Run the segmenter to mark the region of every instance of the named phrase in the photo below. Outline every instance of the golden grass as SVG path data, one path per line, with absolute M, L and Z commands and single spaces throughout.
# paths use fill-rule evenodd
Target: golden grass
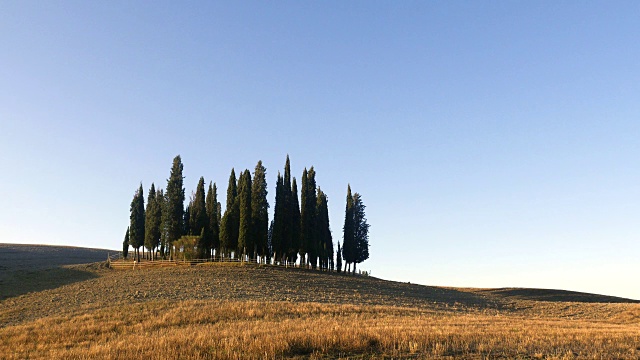
M 382 358 L 459 358 L 638 359 L 640 355 L 640 324 L 634 321 L 640 312 L 637 306 L 631 307 L 627 317 L 605 320 L 572 320 L 543 317 L 528 318 L 508 313 L 475 311 L 451 312 L 403 307 L 254 301 L 219 301 L 213 300 L 170 302 L 165 300 L 115 306 L 74 315 L 48 317 L 25 323 L 0 328 L 0 357 L 8 359 L 87 359 L 91 358 L 120 359 L 136 358 L 155 359 L 177 358 L 184 359 L 251 359 L 293 357 L 302 358 Z

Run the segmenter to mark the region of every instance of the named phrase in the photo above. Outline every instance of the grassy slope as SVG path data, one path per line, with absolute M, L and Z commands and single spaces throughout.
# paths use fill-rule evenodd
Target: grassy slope
M 330 274 L 304 270 L 253 266 L 211 266 L 181 267 L 135 271 L 115 271 L 93 264 L 21 273 L 20 286 L 34 291 L 12 290 L 16 293 L 0 302 L 0 358 L 130 358 L 145 357 L 221 358 L 389 356 L 398 357 L 456 357 L 475 358 L 480 356 L 581 358 L 638 358 L 640 354 L 640 305 L 623 299 L 560 291 L 529 289 L 449 289 L 392 282 L 371 278 Z M 58 279 L 49 286 L 42 286 L 42 278 Z M 0 294 L 7 294 L 7 281 L 0 283 Z M 66 258 L 80 258 L 67 254 Z

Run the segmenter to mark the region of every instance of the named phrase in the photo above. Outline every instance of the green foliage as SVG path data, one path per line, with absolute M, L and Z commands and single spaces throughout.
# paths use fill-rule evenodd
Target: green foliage
M 181 260 L 191 260 L 196 258 L 198 254 L 198 250 L 197 245 L 201 238 L 201 236 L 188 235 L 184 235 L 177 240 L 172 243 L 172 247 L 174 248 L 174 258 Z
M 134 195 L 133 199 L 130 206 L 130 245 L 135 249 L 137 258 L 139 258 L 138 250 L 144 244 L 145 230 L 145 215 L 144 200 L 142 184 L 141 183 L 139 188 Z
M 360 263 L 369 258 L 369 251 L 368 234 L 370 225 L 367 222 L 365 215 L 365 206 L 359 193 L 355 193 L 353 196 L 354 214 L 354 222 L 355 226 L 354 228 L 355 250 L 355 263 Z
M 191 204 L 190 217 L 190 230 L 192 234 L 204 234 L 197 245 L 199 251 L 198 256 L 200 258 L 205 258 L 209 257 L 211 246 L 209 232 L 209 219 L 207 212 L 205 198 L 204 178 L 201 177 L 198 183 L 195 195 Z
M 291 181 L 290 160 L 287 154 L 284 171 L 284 176 L 278 175 L 278 180 L 276 186 L 276 202 L 274 212 L 274 221 L 272 235 L 272 244 L 273 250 L 282 262 L 295 263 L 298 251 L 301 249 L 300 238 L 300 209 L 298 203 L 296 178 L 293 178 L 293 187 Z
M 164 226 L 167 233 L 166 236 L 166 241 L 168 245 L 182 236 L 183 228 L 183 220 L 185 193 L 185 190 L 183 186 L 183 166 L 180 155 L 178 155 L 173 159 L 173 163 L 169 179 L 167 180 L 166 195 L 166 213 Z
M 336 268 L 337 272 L 341 272 L 342 270 L 342 250 L 340 244 L 340 242 L 338 242 L 338 246 L 336 256 Z
M 183 215 L 182 228 L 182 235 L 191 235 L 191 206 L 193 202 L 194 201 L 190 200 L 189 204 L 185 207 Z
M 268 215 L 268 211 L 269 205 L 267 199 L 267 195 L 266 168 L 262 165 L 262 161 L 259 161 L 255 168 L 251 191 L 251 205 L 252 227 L 253 237 L 257 254 L 262 257 L 266 256 L 269 253 L 267 247 L 268 228 L 269 224 Z
M 272 228 L 271 243 L 272 251 L 275 261 L 279 261 L 278 257 L 283 257 L 284 255 L 283 245 L 284 241 L 284 223 L 286 220 L 285 207 L 283 178 L 278 171 L 276 186 L 274 217 Z
M 314 269 L 317 266 L 318 248 L 317 211 L 316 212 L 317 201 L 315 175 L 315 171 L 312 166 L 308 171 L 304 168 L 301 193 L 301 226 L 302 242 L 308 256 L 308 261 Z
M 347 265 L 353 264 L 353 272 L 355 273 L 356 264 L 364 261 L 369 258 L 369 253 L 368 234 L 369 226 L 366 219 L 364 210 L 365 206 L 362 201 L 361 195 L 357 193 L 351 196 L 351 188 L 348 186 L 347 203 L 345 214 L 345 224 L 343 228 L 344 232 L 343 255 Z
M 215 183 L 212 184 L 210 183 L 206 198 L 206 210 L 209 223 L 209 227 L 208 242 L 212 249 L 219 249 L 220 244 L 219 229 L 219 218 L 217 196 L 217 188 Z
M 152 183 L 148 196 L 147 203 L 145 221 L 145 233 L 144 246 L 151 252 L 152 250 L 157 248 L 160 242 L 161 233 L 162 211 L 162 203 L 163 199 L 158 198 L 159 193 L 155 189 L 155 185 Z
M 317 238 L 319 250 L 318 255 L 320 259 L 321 268 L 325 269 L 329 269 L 332 264 L 333 254 L 333 245 L 332 236 L 330 228 L 328 209 L 328 199 L 325 193 L 318 186 L 317 205 Z
M 304 252 L 301 242 L 301 218 L 300 207 L 298 199 L 298 191 L 296 178 L 294 176 L 292 184 L 292 188 L 288 213 L 290 226 L 291 237 L 290 258 L 291 256 L 294 262 L 297 254 L 299 252 L 302 260 L 304 257 Z
M 157 191 L 156 197 L 156 201 L 160 209 L 161 216 L 160 231 L 160 252 L 161 256 L 165 257 L 167 255 L 165 253 L 168 248 L 168 220 L 169 214 L 167 210 L 168 206 L 168 202 L 163 190 L 161 189 Z
M 250 255 L 253 249 L 254 245 L 252 230 L 252 222 L 251 189 L 252 191 L 251 176 L 249 170 L 245 170 L 240 176 L 238 188 L 239 217 L 238 249 L 239 253 L 243 255 Z
M 238 248 L 239 224 L 240 220 L 239 207 L 239 202 L 237 199 L 237 189 L 236 178 L 234 169 L 232 169 L 227 190 L 227 207 L 221 220 L 220 235 L 221 249 L 229 255 L 233 251 Z
M 351 191 L 350 185 L 348 185 L 348 190 L 346 200 L 345 218 L 344 222 L 343 231 L 343 244 L 342 251 L 343 259 L 346 263 L 345 270 L 349 264 L 355 262 L 355 249 L 356 247 L 355 243 L 354 230 L 355 229 L 354 218 L 353 197 Z
M 127 229 L 124 239 L 123 244 L 123 248 L 122 255 L 125 260 L 128 256 L 129 244 L 129 235 L 130 231 L 128 226 Z
M 291 210 L 292 198 L 290 159 L 287 154 L 281 188 L 282 193 L 281 197 L 283 201 L 282 208 L 283 217 L 282 224 L 282 234 L 281 253 L 284 261 L 296 261 L 291 257 L 295 257 L 295 246 L 294 242 L 292 208 Z

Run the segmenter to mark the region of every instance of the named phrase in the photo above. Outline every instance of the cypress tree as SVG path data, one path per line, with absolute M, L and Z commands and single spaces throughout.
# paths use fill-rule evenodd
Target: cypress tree
M 346 200 L 345 219 L 343 229 L 343 245 L 342 249 L 343 259 L 345 262 L 345 271 L 349 272 L 349 265 L 355 261 L 355 237 L 354 239 L 355 231 L 353 201 L 350 185 L 348 185 L 348 190 Z
M 134 248 L 136 259 L 140 261 L 139 252 L 139 248 L 144 245 L 145 229 L 145 213 L 143 192 L 142 183 L 134 195 L 130 208 L 130 245 Z
M 239 231 L 239 203 L 237 200 L 237 182 L 234 169 L 232 169 L 229 180 L 227 192 L 226 209 L 221 221 L 220 233 L 221 249 L 229 255 L 237 248 Z
M 191 219 L 191 234 L 205 234 L 200 237 L 197 245 L 199 258 L 206 258 L 210 252 L 211 246 L 209 232 L 209 218 L 207 214 L 207 209 L 206 209 L 204 177 L 200 177 L 196 190 L 196 191 L 191 208 L 190 215 Z
M 127 230 L 124 238 L 123 245 L 123 250 L 122 255 L 124 259 L 126 259 L 128 255 L 129 245 L 129 227 L 127 227 Z
M 161 221 L 162 223 L 161 202 L 163 200 L 158 198 L 158 193 L 155 189 L 155 185 L 152 183 L 148 196 L 147 203 L 145 225 L 145 236 L 144 245 L 152 256 L 153 260 L 156 252 L 154 251 L 159 245 L 161 234 Z
M 183 224 L 182 231 L 182 235 L 185 236 L 191 235 L 191 210 L 193 203 L 193 198 L 192 200 L 191 198 L 189 203 L 184 210 L 183 217 L 182 226 Z
M 267 198 L 266 168 L 262 165 L 262 161 L 259 161 L 254 170 L 254 177 L 252 182 L 251 195 L 251 204 L 252 226 L 253 238 L 255 243 L 254 250 L 254 257 L 256 257 L 256 251 L 263 261 L 265 256 L 268 252 L 267 247 L 268 228 L 269 224 L 268 215 L 268 210 L 269 206 Z
M 301 225 L 302 241 L 308 256 L 308 261 L 314 269 L 317 265 L 318 250 L 317 221 L 317 212 L 316 210 L 317 202 L 315 176 L 315 171 L 312 166 L 307 173 L 306 169 L 303 173 L 303 181 L 301 193 L 302 197 L 301 203 Z
M 369 258 L 369 251 L 368 234 L 370 225 L 367 222 L 364 210 L 365 206 L 359 193 L 355 193 L 353 196 L 354 232 L 355 253 L 354 262 L 354 267 L 353 271 L 355 274 L 356 264 L 364 261 Z
M 284 231 L 285 211 L 284 207 L 285 207 L 283 192 L 283 178 L 278 171 L 276 186 L 276 190 L 274 212 L 274 216 L 271 241 L 272 251 L 275 263 L 279 260 L 278 257 L 283 257 L 283 249 L 282 247 L 283 243 Z
M 300 265 L 303 266 L 302 262 L 304 258 L 304 251 L 303 247 L 301 243 L 301 216 L 299 203 L 298 198 L 298 191 L 296 177 L 293 178 L 289 215 L 290 213 L 291 232 L 292 236 L 291 247 L 291 254 L 294 263 L 297 253 L 301 254 L 300 255 L 301 261 Z
M 161 215 L 160 232 L 160 255 L 165 258 L 168 247 L 168 223 L 167 198 L 164 193 L 163 189 L 157 190 L 156 201 L 159 206 L 160 211 Z
M 216 254 L 218 253 L 219 249 L 220 242 L 219 237 L 219 220 L 218 211 L 217 192 L 217 188 L 215 183 L 210 183 L 206 198 L 206 208 L 207 216 L 209 220 L 209 233 L 208 235 L 209 239 L 208 241 L 210 245 L 211 249 L 216 249 Z
M 333 254 L 333 247 L 332 236 L 330 228 L 328 209 L 328 199 L 325 193 L 318 187 L 317 204 L 317 232 L 319 248 L 320 264 L 323 269 L 329 269 L 332 262 Z
M 267 251 L 265 255 L 265 261 L 266 265 L 271 263 L 271 259 L 270 259 L 273 254 L 273 234 L 274 220 L 271 220 L 268 230 L 267 241 Z
M 340 246 L 340 242 L 338 242 L 338 246 L 336 256 L 336 268 L 337 272 L 341 272 L 342 268 L 342 250 Z
M 251 190 L 252 186 L 251 183 L 251 176 L 249 170 L 245 170 L 240 176 L 238 188 L 239 218 L 238 250 L 244 260 L 245 256 L 250 254 L 254 244 L 252 236 L 252 219 Z
M 180 155 L 178 155 L 173 159 L 173 163 L 169 179 L 167 180 L 166 195 L 166 209 L 165 224 L 167 235 L 166 244 L 169 248 L 173 242 L 177 240 L 182 236 L 183 228 L 184 201 L 185 199 L 185 190 L 183 186 L 183 166 Z
M 282 229 L 283 234 L 281 248 L 281 252 L 283 257 L 283 261 L 289 262 L 294 261 L 293 257 L 295 257 L 294 244 L 294 235 L 292 211 L 292 195 L 291 180 L 290 159 L 288 155 L 287 155 L 285 164 L 284 173 L 281 190 L 282 192 L 283 205 L 282 209 L 284 218 L 282 224 L 283 228 Z
M 301 229 L 300 234 L 300 267 L 307 265 L 306 255 L 308 251 L 307 236 L 306 232 L 308 227 L 307 222 L 308 222 L 307 209 L 307 194 L 306 189 L 308 185 L 308 172 L 305 166 L 302 176 L 302 181 L 300 193 L 301 201 L 301 209 L 300 207 L 301 218 L 300 225 Z

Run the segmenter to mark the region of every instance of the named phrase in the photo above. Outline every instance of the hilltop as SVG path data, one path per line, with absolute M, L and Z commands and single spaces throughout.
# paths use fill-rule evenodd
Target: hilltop
M 126 270 L 108 269 L 104 261 L 77 265 L 85 253 L 89 261 L 106 259 L 106 251 L 79 248 L 2 245 L 0 249 L 4 276 L 0 284 L 0 350 L 17 349 L 14 357 L 107 357 L 150 355 L 154 344 L 127 347 L 129 337 L 144 339 L 144 333 L 153 332 L 155 345 L 166 336 L 183 336 L 189 358 L 234 358 L 233 354 L 239 352 L 245 357 L 299 356 L 338 357 L 361 355 L 374 356 L 393 355 L 397 357 L 431 355 L 472 357 L 490 351 L 511 355 L 574 351 L 581 348 L 584 354 L 632 358 L 640 353 L 633 345 L 640 327 L 640 304 L 635 300 L 556 290 L 528 289 L 466 289 L 435 287 L 388 281 L 371 277 L 339 274 L 308 270 L 244 264 L 205 264 L 196 266 Z M 82 335 L 70 332 L 67 323 L 87 330 L 98 346 L 76 344 L 69 339 Z M 19 340 L 26 330 L 51 341 L 44 347 L 34 347 Z M 291 338 L 277 340 L 265 333 L 270 326 Z M 211 333 L 213 327 L 219 331 L 231 331 L 223 342 Z M 20 247 L 21 262 L 4 261 Z M 229 330 L 239 322 L 251 327 L 237 333 Z M 254 336 L 252 346 L 241 346 L 241 337 Z M 37 259 L 31 269 L 26 268 L 30 252 Z M 593 338 L 612 341 L 594 348 Z M 439 324 L 439 336 L 425 330 Z M 200 339 L 196 350 L 190 336 Z M 275 344 L 265 349 L 257 341 Z M 554 340 L 555 346 L 545 348 L 544 343 Z M 43 263 L 47 259 L 57 259 L 50 264 Z M 523 342 L 512 343 L 510 336 Z M 43 252 L 61 256 L 42 256 Z M 400 342 L 394 345 L 392 338 L 398 338 Z M 225 354 L 218 352 L 219 348 L 227 349 Z M 66 260 L 76 265 L 62 265 Z M 572 338 L 567 334 L 583 334 Z

